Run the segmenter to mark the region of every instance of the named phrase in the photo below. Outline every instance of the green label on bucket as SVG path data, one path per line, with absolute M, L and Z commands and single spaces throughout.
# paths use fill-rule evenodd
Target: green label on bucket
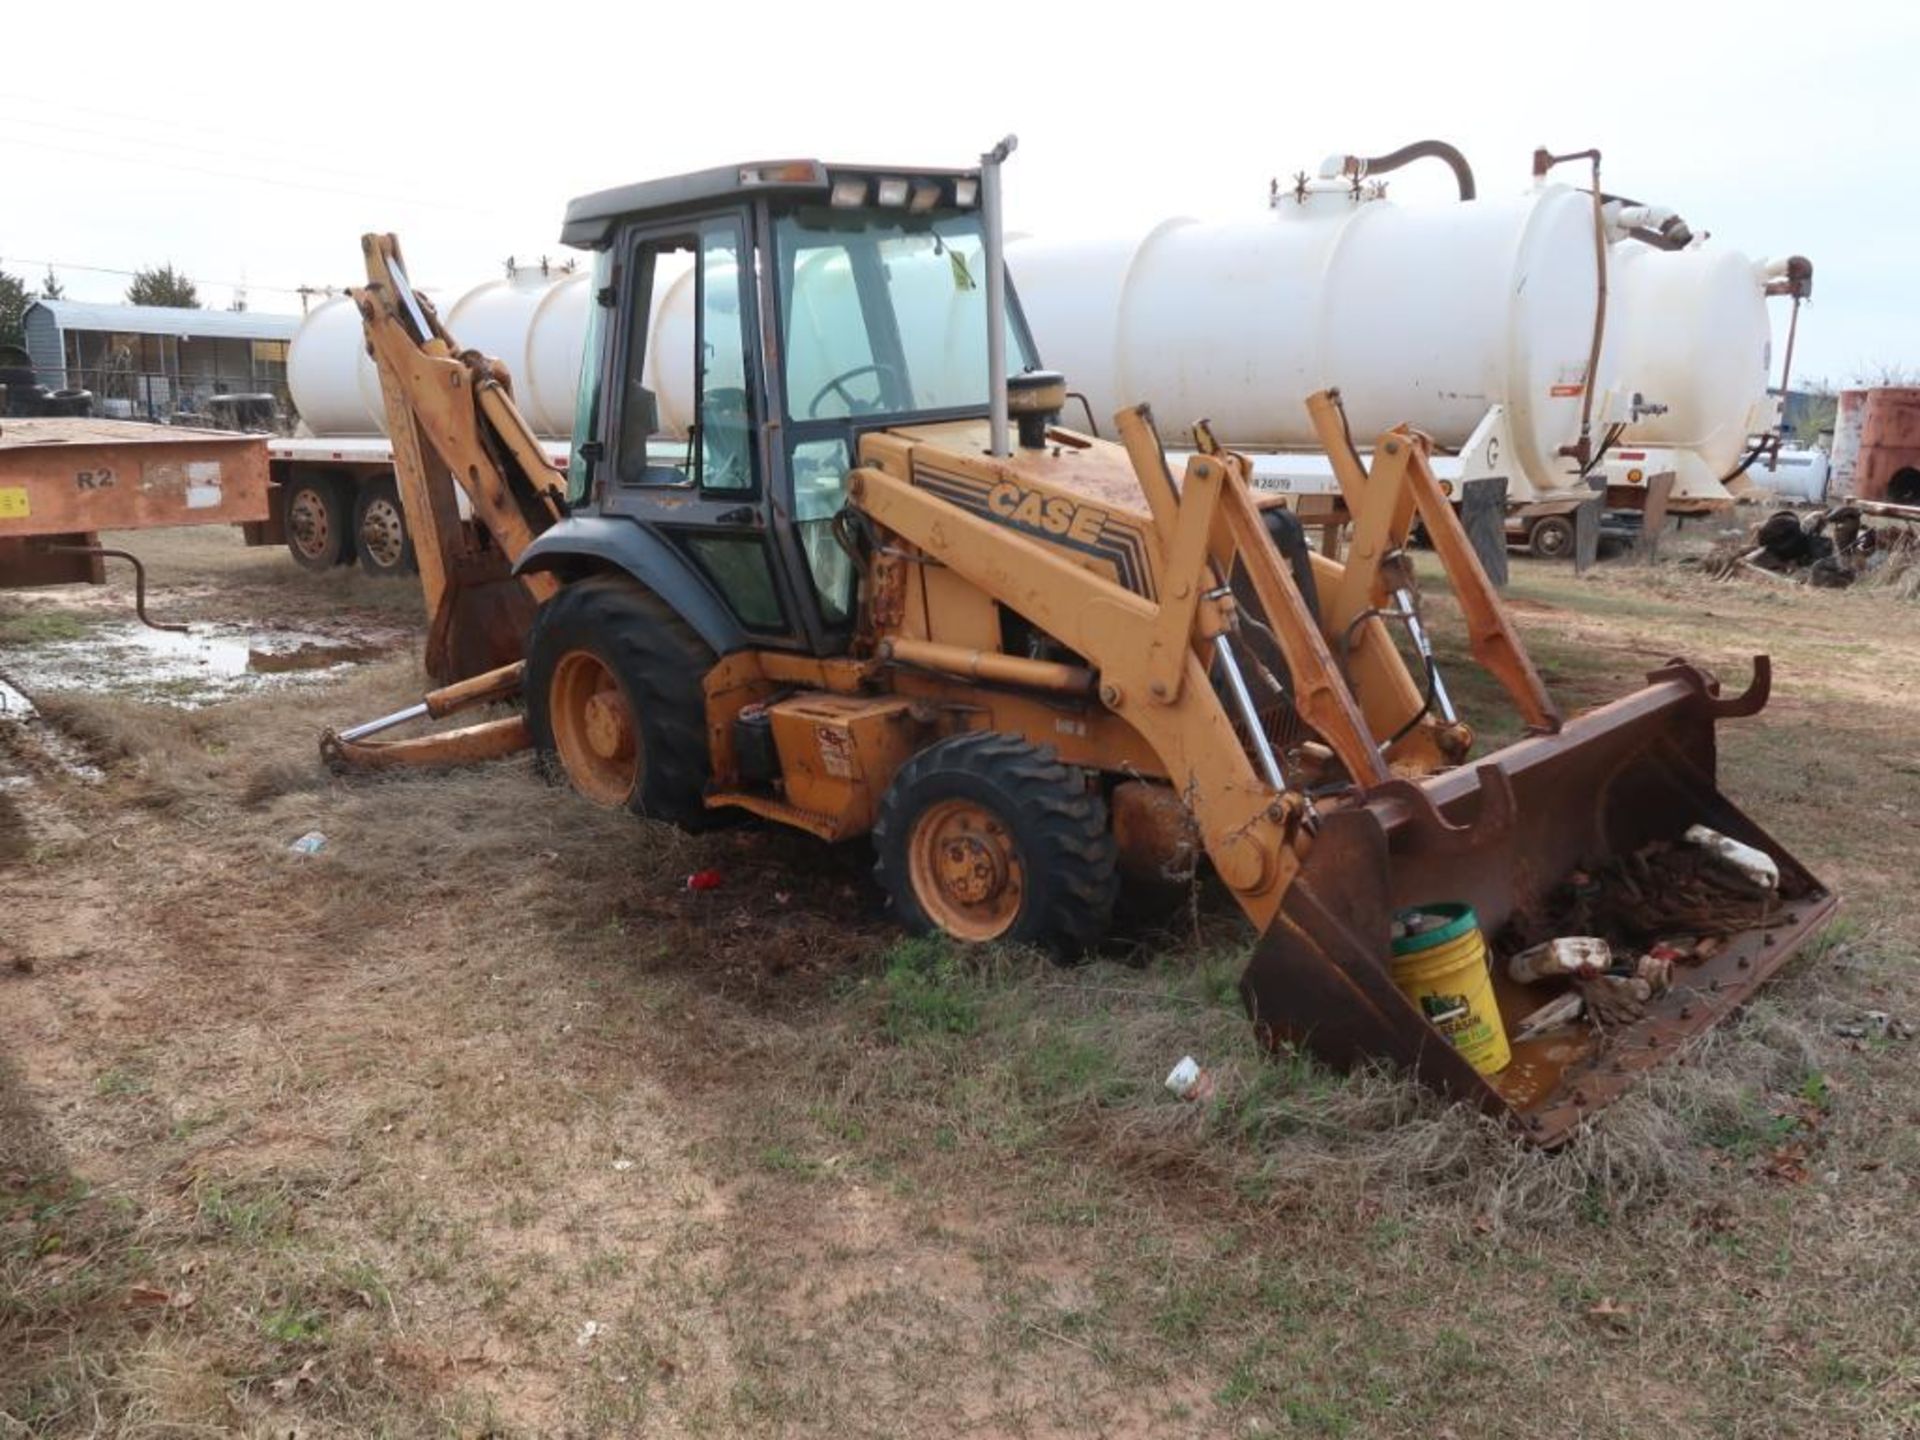
M 1439 1030 L 1457 1050 L 1490 1042 L 1493 1038 L 1491 1027 L 1483 1020 L 1475 1016 L 1468 996 L 1461 994 L 1428 993 L 1419 998 L 1424 1017 Z

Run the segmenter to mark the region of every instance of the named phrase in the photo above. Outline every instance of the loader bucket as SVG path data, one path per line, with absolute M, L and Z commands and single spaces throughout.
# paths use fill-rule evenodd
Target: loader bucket
M 1679 661 L 1649 676 L 1647 687 L 1570 721 L 1559 733 L 1522 739 L 1474 766 L 1375 786 L 1352 806 L 1325 810 L 1301 870 L 1241 980 L 1242 995 L 1265 1042 L 1298 1044 L 1340 1069 L 1387 1059 L 1448 1095 L 1510 1118 L 1536 1143 L 1555 1146 L 1632 1084 L 1635 1075 L 1664 1062 L 1743 1003 L 1835 909 L 1838 898 L 1717 790 L 1714 727 L 1718 719 L 1755 714 L 1766 703 L 1771 667 L 1758 656 L 1752 687 L 1742 696 L 1724 699 L 1711 676 Z M 1513 1061 L 1496 1075 L 1477 1073 L 1397 989 L 1388 970 L 1392 915 L 1407 907 L 1446 901 L 1471 903 L 1492 951 L 1496 999 L 1511 1038 L 1523 1018 L 1569 988 L 1566 980 L 1523 986 L 1509 979 L 1503 962 L 1516 948 L 1561 934 L 1602 934 L 1617 953 L 1669 940 L 1702 953 L 1675 964 L 1671 987 L 1647 1003 L 1643 1017 L 1608 1026 L 1583 1020 L 1512 1042 Z M 1778 893 L 1728 891 L 1694 865 L 1704 854 L 1680 839 L 1697 822 L 1763 851 L 1780 867 Z

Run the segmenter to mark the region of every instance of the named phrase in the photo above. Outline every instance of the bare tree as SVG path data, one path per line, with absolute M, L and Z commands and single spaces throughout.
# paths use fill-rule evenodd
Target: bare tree
M 1857 386 L 1866 388 L 1889 387 L 1909 387 L 1920 386 L 1920 369 L 1885 361 L 1875 361 L 1856 372 L 1852 382 Z

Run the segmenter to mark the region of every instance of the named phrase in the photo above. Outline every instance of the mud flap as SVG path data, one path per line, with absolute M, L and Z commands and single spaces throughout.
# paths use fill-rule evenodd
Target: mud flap
M 1524 739 L 1479 764 L 1414 782 L 1390 780 L 1343 809 L 1325 811 L 1300 874 L 1242 979 L 1243 996 L 1263 1038 L 1302 1046 L 1339 1069 L 1384 1059 L 1449 1096 L 1513 1118 L 1538 1144 L 1555 1145 L 1631 1085 L 1633 1075 L 1673 1058 L 1683 1042 L 1719 1023 L 1759 987 L 1835 909 L 1837 898 L 1715 787 L 1716 720 L 1755 713 L 1765 703 L 1770 671 L 1762 656 L 1747 694 L 1725 700 L 1709 675 L 1678 663 L 1652 675 L 1646 688 L 1573 720 L 1558 734 Z M 1396 989 L 1387 968 L 1392 913 L 1437 900 L 1470 903 L 1490 941 L 1511 921 L 1540 915 L 1555 889 L 1576 870 L 1594 870 L 1657 842 L 1673 842 L 1699 822 L 1768 852 L 1781 867 L 1779 895 L 1755 907 L 1711 957 L 1680 967 L 1671 989 L 1648 1004 L 1644 1018 L 1600 1030 L 1581 1024 L 1513 1043 L 1514 1061 L 1495 1077 L 1475 1073 Z M 1495 990 L 1510 1036 L 1520 1018 L 1553 997 L 1552 990 L 1515 985 L 1495 966 Z

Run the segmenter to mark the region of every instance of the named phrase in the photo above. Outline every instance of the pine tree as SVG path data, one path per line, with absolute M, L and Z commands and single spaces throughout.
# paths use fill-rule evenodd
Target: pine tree
M 0 345 L 24 346 L 24 311 L 34 298 L 20 279 L 0 270 Z
M 130 304 L 184 308 L 198 308 L 200 303 L 195 286 L 185 274 L 175 271 L 170 262 L 159 267 L 144 269 L 137 272 L 126 293 L 126 299 Z

